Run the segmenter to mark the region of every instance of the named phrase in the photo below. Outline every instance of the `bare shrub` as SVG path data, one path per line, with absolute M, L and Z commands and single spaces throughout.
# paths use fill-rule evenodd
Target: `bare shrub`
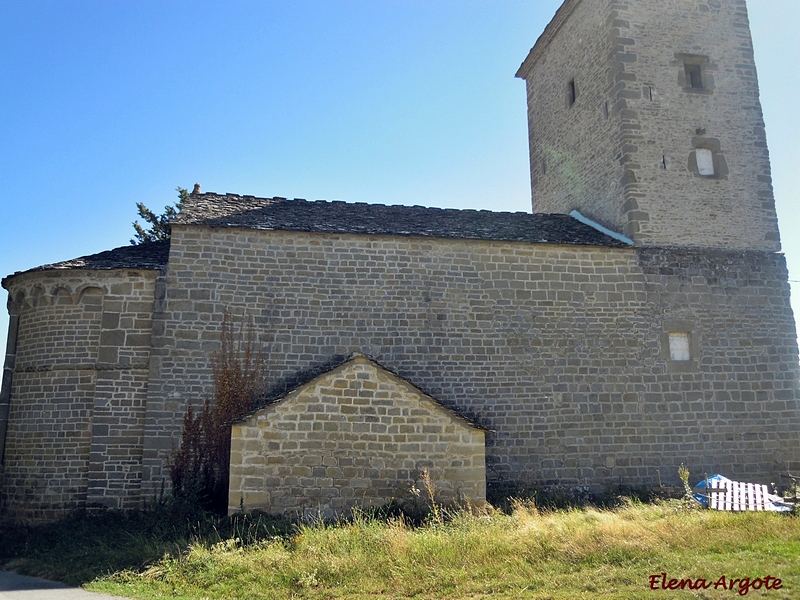
M 190 406 L 185 416 L 180 447 L 174 454 L 170 470 L 174 497 L 199 503 L 203 508 L 223 515 L 227 511 L 230 461 L 231 424 L 253 410 L 257 394 L 262 390 L 265 374 L 265 364 L 263 349 L 257 342 L 253 322 L 236 332 L 230 315 L 226 312 L 223 318 L 221 337 L 221 350 L 212 356 L 213 383 L 214 387 L 213 399 L 207 398 L 201 411 L 196 413 Z

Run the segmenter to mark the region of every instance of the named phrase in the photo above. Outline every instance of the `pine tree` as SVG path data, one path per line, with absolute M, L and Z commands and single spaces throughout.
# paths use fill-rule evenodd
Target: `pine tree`
M 172 206 L 166 206 L 162 215 L 157 215 L 142 203 L 136 203 L 137 210 L 140 218 L 144 220 L 146 224 L 150 224 L 146 230 L 137 220 L 132 223 L 135 233 L 135 239 L 130 240 L 131 245 L 135 245 L 167 239 L 171 236 L 171 227 L 170 223 L 181 209 L 184 201 L 188 199 L 189 193 L 187 189 L 176 187 L 180 199 Z

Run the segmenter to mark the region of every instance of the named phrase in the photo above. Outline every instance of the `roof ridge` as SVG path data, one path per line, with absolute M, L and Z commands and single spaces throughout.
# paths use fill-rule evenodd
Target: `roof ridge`
M 463 239 L 589 245 L 619 247 L 626 245 L 604 232 L 583 223 L 569 215 L 434 207 L 320 200 L 310 201 L 302 198 L 288 199 L 278 196 L 267 198 L 207 192 L 195 195 L 184 203 L 182 211 L 174 221 L 174 225 L 331 233 L 457 239 Z
M 458 213 L 472 212 L 500 215 L 518 215 L 571 218 L 569 214 L 559 213 L 541 213 L 522 211 L 496 211 L 489 209 L 446 207 L 402 204 L 387 204 L 374 202 L 320 199 L 310 200 L 303 198 L 291 198 L 279 196 L 269 197 L 250 195 L 243 195 L 227 192 L 223 194 L 211 191 L 192 195 L 199 197 L 211 197 L 219 199 L 242 199 L 292 203 L 293 202 L 312 204 L 334 204 L 354 206 L 431 210 Z

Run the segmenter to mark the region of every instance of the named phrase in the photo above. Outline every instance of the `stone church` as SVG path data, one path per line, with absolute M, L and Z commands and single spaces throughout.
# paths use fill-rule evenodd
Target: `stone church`
M 442 491 L 478 503 L 492 487 L 559 486 L 599 491 L 609 486 L 677 483 L 677 467 L 766 483 L 800 467 L 800 419 L 797 341 L 771 186 L 770 167 L 745 0 L 565 0 L 516 73 L 527 88 L 533 213 L 529 214 L 294 200 L 194 192 L 173 224 L 171 241 L 123 247 L 6 276 L 10 324 L 0 400 L 1 504 L 4 517 L 43 520 L 82 506 L 138 507 L 169 485 L 168 465 L 188 406 L 199 406 L 211 392 L 211 358 L 219 348 L 224 313 L 251 320 L 269 353 L 268 396 L 260 410 L 233 426 L 230 507 L 293 514 L 386 502 L 412 487 L 425 468 Z

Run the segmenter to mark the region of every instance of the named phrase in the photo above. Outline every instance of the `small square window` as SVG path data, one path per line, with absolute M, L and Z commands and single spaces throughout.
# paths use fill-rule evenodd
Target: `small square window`
M 699 174 L 705 176 L 713 176 L 716 174 L 714 164 L 714 158 L 712 150 L 707 148 L 698 148 L 696 151 L 696 159 L 698 171 Z
M 684 63 L 685 71 L 685 78 L 686 86 L 695 89 L 704 89 L 702 66 L 701 64 L 691 63 Z
M 690 342 L 690 332 L 669 332 L 669 340 L 670 360 L 675 361 L 691 361 Z

